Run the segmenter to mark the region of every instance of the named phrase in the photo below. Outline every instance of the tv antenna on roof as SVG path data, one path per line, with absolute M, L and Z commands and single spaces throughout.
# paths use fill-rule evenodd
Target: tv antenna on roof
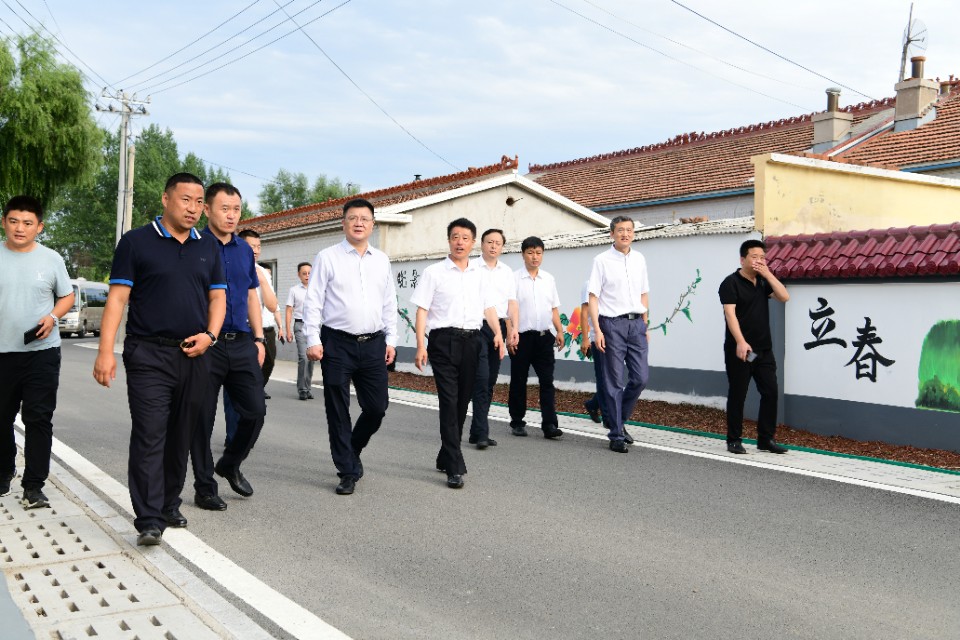
M 905 78 L 906 63 L 909 55 L 921 51 L 926 51 L 928 44 L 928 34 L 926 26 L 923 22 L 912 18 L 913 8 L 913 3 L 911 3 L 908 24 L 904 31 L 902 46 L 902 51 L 899 81 L 902 82 Z

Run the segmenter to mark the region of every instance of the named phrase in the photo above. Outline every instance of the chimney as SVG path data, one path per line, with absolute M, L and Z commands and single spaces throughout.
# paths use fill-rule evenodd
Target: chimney
M 821 153 L 835 146 L 850 137 L 853 118 L 852 114 L 840 111 L 838 107 L 840 92 L 840 88 L 832 87 L 826 90 L 827 98 L 827 110 L 822 113 L 815 114 L 811 117 L 814 124 L 814 136 L 811 151 L 815 153 Z
M 922 78 L 925 59 L 922 55 L 911 58 L 912 68 L 912 77 L 896 84 L 896 101 L 894 131 L 896 132 L 914 129 L 932 120 L 935 116 L 935 109 L 930 108 L 937 99 L 939 87 L 936 81 Z

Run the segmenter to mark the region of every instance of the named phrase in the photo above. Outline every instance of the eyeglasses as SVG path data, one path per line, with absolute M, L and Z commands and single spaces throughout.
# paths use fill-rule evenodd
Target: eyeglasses
M 373 218 L 368 217 L 350 216 L 346 218 L 346 222 L 350 224 L 355 224 L 359 222 L 365 226 L 371 225 L 374 221 L 373 222 Z

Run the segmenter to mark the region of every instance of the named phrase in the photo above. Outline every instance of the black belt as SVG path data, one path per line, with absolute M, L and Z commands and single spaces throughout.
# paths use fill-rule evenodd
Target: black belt
M 232 341 L 244 339 L 251 337 L 251 334 L 247 332 L 222 332 L 218 337 L 218 341 Z
M 162 337 L 158 336 L 145 336 L 129 335 L 130 338 L 168 347 L 175 347 L 179 348 L 183 340 Z
M 531 335 L 535 336 L 542 337 L 546 335 L 554 335 L 548 330 L 530 330 L 519 333 L 521 335 Z
M 264 327 L 263 329 L 264 333 L 271 332 L 276 332 L 276 327 Z
M 303 323 L 303 320 L 301 319 L 294 319 L 294 324 L 299 323 Z
M 475 337 L 481 332 L 477 329 L 465 329 L 453 327 L 443 327 L 431 330 L 430 335 L 450 335 L 462 338 Z
M 609 319 L 623 319 L 634 320 L 642 318 L 643 313 L 628 313 L 615 316 L 600 316 Z
M 327 326 L 326 329 L 336 335 L 360 343 L 366 342 L 384 335 L 384 331 L 380 330 L 372 333 L 362 334 L 354 334 L 340 330 Z

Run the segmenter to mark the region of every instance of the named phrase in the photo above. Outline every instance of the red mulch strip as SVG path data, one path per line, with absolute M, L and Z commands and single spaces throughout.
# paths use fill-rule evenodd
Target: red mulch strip
M 960 453 L 877 442 L 863 442 L 839 436 L 825 436 L 779 424 L 777 431 L 777 441 L 784 444 L 840 453 L 922 465 L 960 471 Z M 674 404 L 661 401 L 649 401 L 641 398 L 630 420 L 634 421 L 718 434 L 726 434 L 725 411 L 691 404 Z M 390 386 L 436 393 L 433 377 L 404 372 L 390 372 Z M 556 394 L 557 411 L 580 414 L 586 413 L 582 403 L 592 395 L 584 392 L 568 391 L 557 389 Z M 498 384 L 494 391 L 494 401 L 506 404 L 508 400 L 508 385 Z M 539 400 L 538 386 L 529 386 L 528 391 L 528 407 L 537 409 Z M 744 438 L 756 438 L 756 422 L 747 420 L 744 425 Z

